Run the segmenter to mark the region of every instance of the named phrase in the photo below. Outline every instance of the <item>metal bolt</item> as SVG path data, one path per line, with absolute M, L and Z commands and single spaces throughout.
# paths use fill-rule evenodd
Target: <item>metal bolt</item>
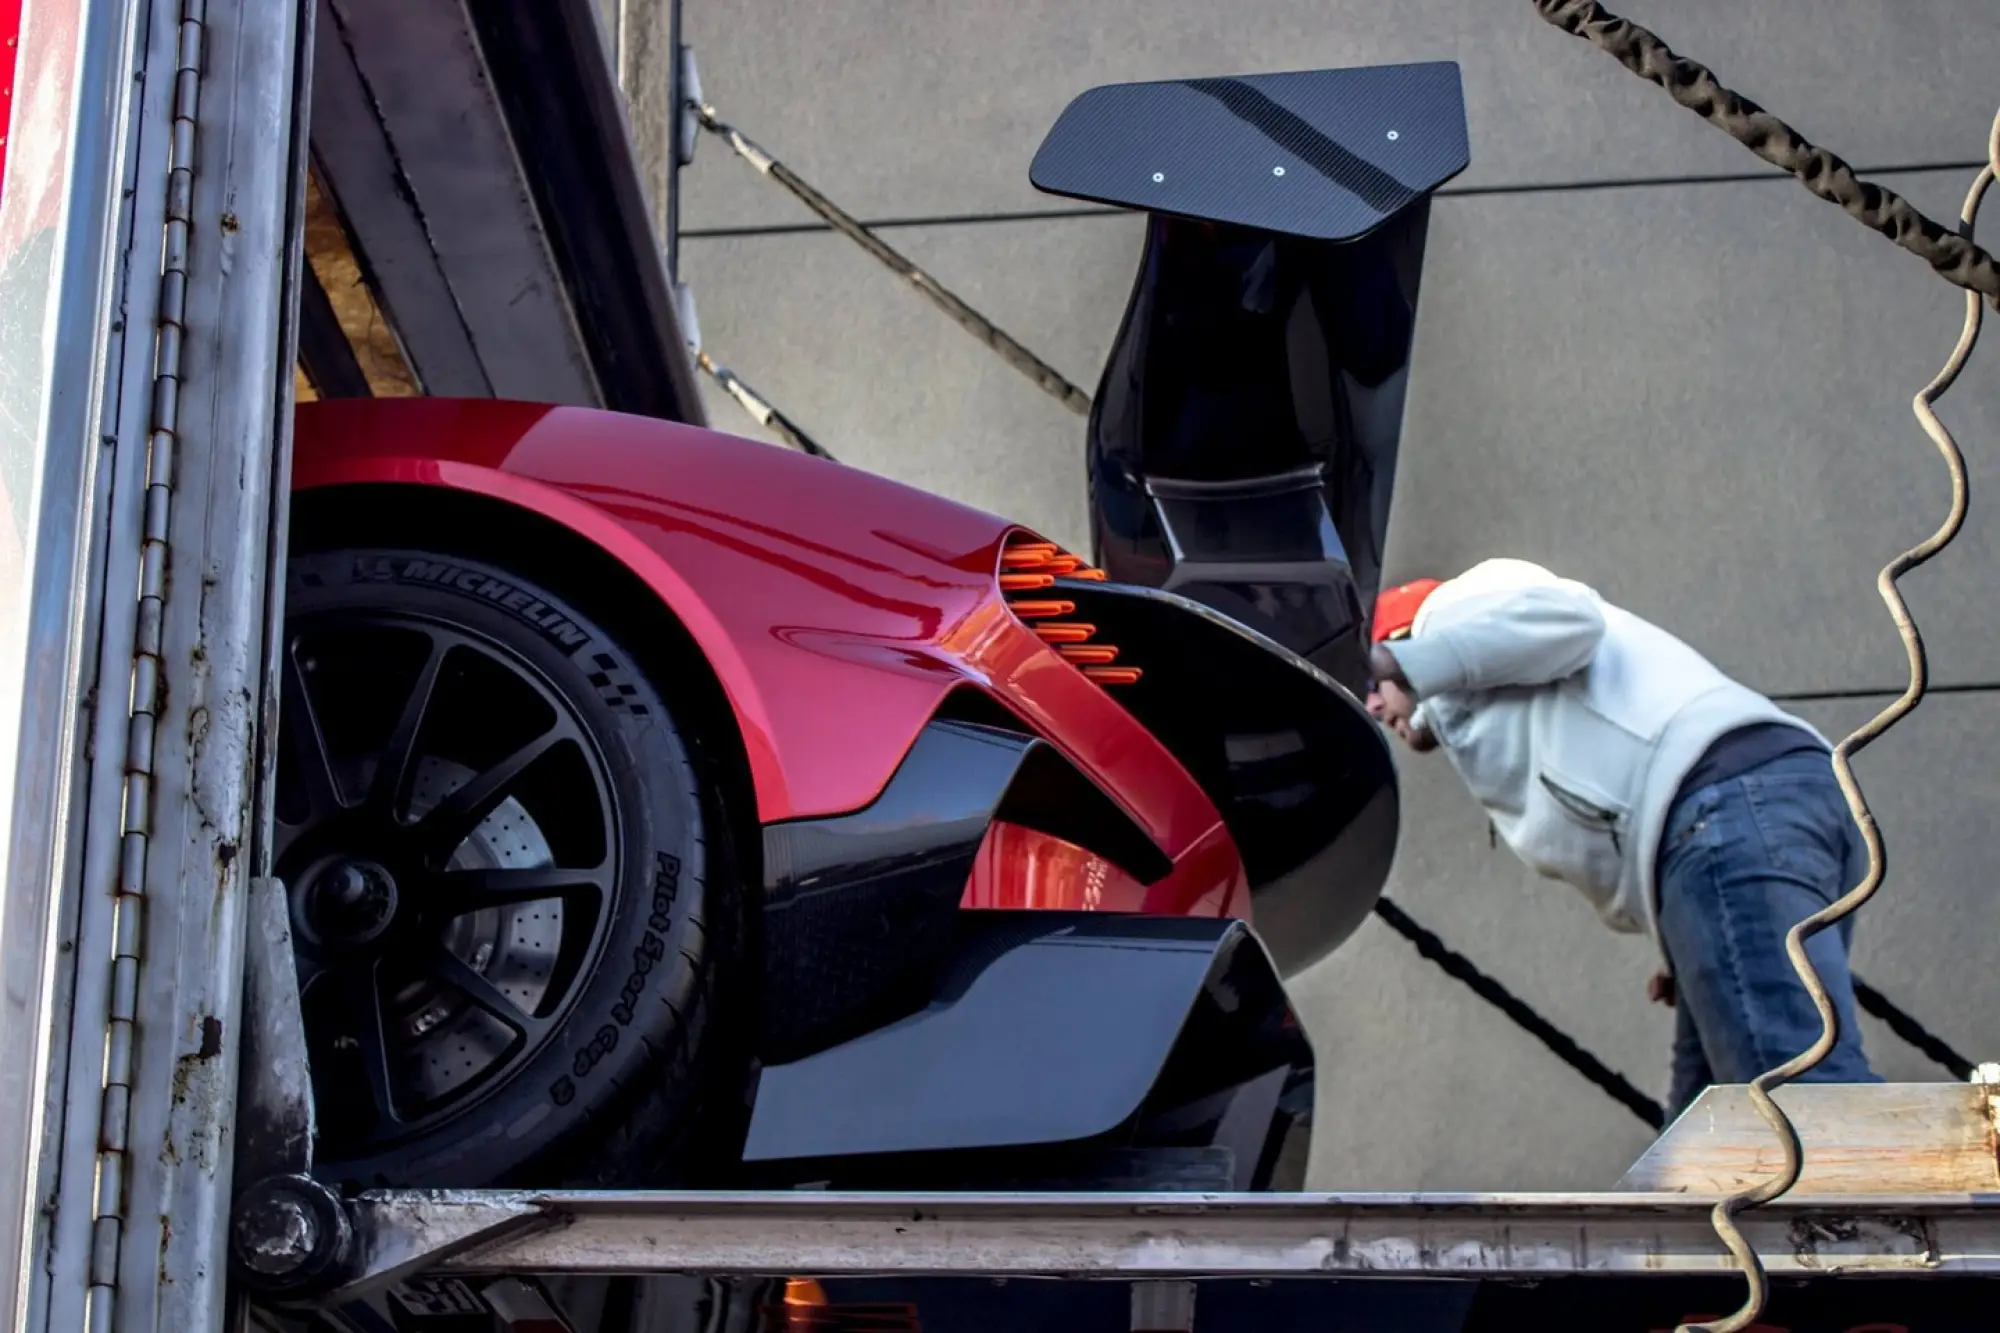
M 1284 166 L 1274 166 L 1272 174 L 1276 177 L 1282 177 L 1286 174 Z
M 380 934 L 393 919 L 396 907 L 395 883 L 381 867 L 365 861 L 344 861 L 324 869 L 310 885 L 305 902 L 309 924 L 317 935 L 347 944 L 363 944 Z
M 245 1266 L 262 1275 L 280 1277 L 292 1273 L 311 1258 L 320 1241 L 320 1226 L 305 1203 L 297 1198 L 279 1196 L 258 1199 L 239 1212 L 235 1222 L 239 1255 Z
M 315 1294 L 336 1284 L 352 1257 L 355 1238 L 352 1224 L 339 1199 L 321 1183 L 301 1174 L 269 1177 L 249 1187 L 236 1199 L 230 1234 L 234 1264 L 250 1289 L 298 1296 Z
M 372 877 L 361 866 L 348 862 L 336 866 L 321 880 L 321 886 L 331 906 L 350 911 L 365 906 L 371 897 Z
M 1397 141 L 1400 136 L 1398 131 L 1392 129 L 1387 132 L 1387 138 L 1391 141 Z
M 1160 172 L 1154 172 L 1151 178 L 1154 183 L 1163 183 L 1165 179 L 1164 173 Z

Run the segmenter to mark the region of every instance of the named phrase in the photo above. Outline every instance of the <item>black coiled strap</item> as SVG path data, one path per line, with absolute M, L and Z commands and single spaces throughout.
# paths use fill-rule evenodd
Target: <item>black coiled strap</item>
M 1608 53 L 1635 74 L 1662 87 L 1680 104 L 1725 132 L 1762 159 L 1794 175 L 1812 194 L 1843 209 L 1848 215 L 1922 259 L 1950 283 L 1979 293 L 2000 306 L 2000 262 L 1972 241 L 1927 217 L 1893 190 L 1861 179 L 1841 157 L 1815 145 L 1756 103 L 1724 87 L 1709 68 L 1675 53 L 1653 32 L 1607 11 L 1595 0 L 1533 0 L 1538 13 L 1550 23 Z

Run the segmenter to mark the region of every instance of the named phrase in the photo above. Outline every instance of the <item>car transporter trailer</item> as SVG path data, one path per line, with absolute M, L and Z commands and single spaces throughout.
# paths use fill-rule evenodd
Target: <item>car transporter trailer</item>
M 1156 1179 L 1139 1191 L 332 1190 L 313 1179 L 314 1118 L 286 902 L 268 857 L 294 399 L 406 394 L 525 398 L 701 424 L 692 303 L 673 277 L 674 177 L 703 127 L 675 5 L 619 0 L 10 0 L 0 6 L 11 64 L 0 213 L 0 842 L 8 856 L 0 930 L 0 1306 L 14 1329 L 181 1333 L 228 1329 L 972 1330 L 1513 1329 L 1538 1325 L 1636 1331 L 1725 1316 L 1742 1302 L 1745 1266 L 1717 1239 L 1713 1204 L 1780 1171 L 1781 1145 L 1742 1087 L 1712 1089 L 1607 1193 L 1484 1195 L 1188 1192 Z M 1754 1328 L 1862 1331 L 1990 1328 L 2000 1293 L 2000 1087 L 1971 1083 L 1781 1089 L 1805 1163 L 1794 1187 L 1737 1218 L 1773 1288 Z M 1454 167 L 1397 187 L 1418 200 Z M 1363 197 L 1381 183 L 1368 167 L 1343 187 Z

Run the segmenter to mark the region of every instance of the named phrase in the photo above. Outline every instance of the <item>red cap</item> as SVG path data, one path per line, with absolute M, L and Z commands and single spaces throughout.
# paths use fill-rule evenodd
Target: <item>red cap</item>
M 1372 641 L 1376 643 L 1406 637 L 1410 632 L 1420 608 L 1429 595 L 1442 583 L 1433 577 L 1413 581 L 1382 591 L 1377 597 L 1373 611 Z

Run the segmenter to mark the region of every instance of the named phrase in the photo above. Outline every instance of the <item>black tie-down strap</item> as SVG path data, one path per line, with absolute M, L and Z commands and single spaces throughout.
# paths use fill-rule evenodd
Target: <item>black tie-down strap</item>
M 701 127 L 727 141 L 735 152 L 760 172 L 781 185 L 840 234 L 849 239 L 898 276 L 1021 374 L 1078 415 L 1088 415 L 1092 401 L 1088 394 L 932 276 L 731 125 L 721 120 L 711 106 L 696 108 Z
M 1707 67 L 1675 52 L 1653 32 L 1606 10 L 1597 0 L 1534 0 L 1536 10 L 1551 24 L 1609 54 L 1636 75 L 1663 88 L 1680 105 L 1713 124 L 1762 159 L 1790 173 L 1813 194 L 1922 259 L 1950 283 L 1980 294 L 2000 306 L 2000 263 L 1972 239 L 1932 220 L 1888 187 L 1860 179 L 1852 167 L 1838 155 L 1814 144 L 1760 105 L 1723 85 Z
M 1419 953 L 1512 1020 L 1583 1077 L 1657 1131 L 1665 1125 L 1662 1107 L 1510 990 L 1444 943 L 1440 936 L 1420 924 L 1386 896 L 1375 904 L 1375 915 L 1413 945 Z M 1971 1078 L 1974 1064 L 1880 992 L 1856 976 L 1853 985 L 1859 1007 L 1884 1022 L 1895 1034 L 1962 1081 Z
M 1517 996 L 1462 955 L 1448 947 L 1438 935 L 1421 925 L 1385 896 L 1375 904 L 1375 915 L 1411 943 L 1422 957 L 1434 963 L 1528 1032 L 1571 1068 L 1657 1131 L 1665 1125 L 1662 1107 Z

